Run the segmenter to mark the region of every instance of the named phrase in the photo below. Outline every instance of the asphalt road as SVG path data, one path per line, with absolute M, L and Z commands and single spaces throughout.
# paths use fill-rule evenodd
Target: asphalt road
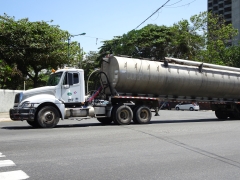
M 145 125 L 137 125 L 133 124 L 126 126 L 121 126 L 113 125 L 103 126 L 98 123 L 96 119 L 79 121 L 62 120 L 57 127 L 53 129 L 34 129 L 28 126 L 26 122 L 0 122 L 0 179 L 5 180 L 11 176 L 17 179 L 50 180 L 86 180 L 94 179 L 105 180 L 151 180 L 159 179 L 190 180 L 196 179 L 215 180 L 233 180 L 240 179 L 240 121 L 218 121 L 213 112 L 209 111 L 189 112 L 191 111 L 174 111 L 162 110 L 159 117 L 154 116 L 151 124 Z

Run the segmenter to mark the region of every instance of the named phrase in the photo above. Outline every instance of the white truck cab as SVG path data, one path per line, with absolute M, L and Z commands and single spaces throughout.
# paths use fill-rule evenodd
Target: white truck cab
M 49 78 L 46 86 L 25 91 L 20 93 L 15 96 L 14 107 L 13 109 L 10 109 L 10 118 L 13 120 L 26 120 L 31 125 L 35 127 L 54 127 L 58 122 L 60 117 L 62 119 L 68 118 L 68 116 L 84 116 L 84 117 L 89 115 L 89 108 L 84 107 L 85 98 L 85 94 L 84 71 L 81 69 L 65 69 L 67 68 L 55 71 L 53 70 Z M 76 113 L 76 108 L 81 113 Z

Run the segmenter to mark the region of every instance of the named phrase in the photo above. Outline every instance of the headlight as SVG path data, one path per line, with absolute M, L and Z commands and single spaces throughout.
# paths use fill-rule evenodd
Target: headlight
M 36 106 L 36 104 L 34 103 L 30 103 L 29 101 L 26 101 L 22 102 L 19 106 L 22 108 L 31 108 Z

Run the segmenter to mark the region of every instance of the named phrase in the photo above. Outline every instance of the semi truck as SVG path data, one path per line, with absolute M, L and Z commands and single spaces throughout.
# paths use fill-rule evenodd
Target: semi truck
M 96 85 L 96 90 L 90 91 L 85 93 L 84 69 L 67 68 L 59 69 L 51 73 L 46 86 L 32 89 L 16 94 L 14 101 L 14 106 L 9 110 L 10 118 L 14 121 L 26 120 L 28 124 L 34 127 L 47 128 L 52 128 L 56 126 L 60 119 L 82 120 L 83 119 L 96 118 L 101 124 L 109 124 L 114 123 L 118 125 L 127 125 L 133 122 L 139 124 L 146 124 L 150 122 L 152 117 L 152 110 L 158 115 L 160 101 L 182 101 L 207 102 L 211 104 L 211 108 L 215 113 L 218 119 L 240 119 L 240 69 L 232 67 L 181 59 L 167 57 L 159 61 L 153 61 L 149 59 L 140 59 L 124 56 L 116 56 L 110 55 L 103 58 L 101 63 L 101 67 L 97 73 L 98 77 Z

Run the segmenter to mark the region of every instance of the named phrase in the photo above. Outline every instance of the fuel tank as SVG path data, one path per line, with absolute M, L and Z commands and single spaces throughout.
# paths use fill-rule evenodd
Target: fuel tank
M 236 101 L 240 99 L 240 69 L 231 67 L 211 64 L 193 61 L 173 58 L 165 58 L 165 61 L 153 61 L 141 59 L 137 59 L 125 57 L 111 56 L 103 60 L 101 69 L 107 76 L 114 93 L 119 94 L 145 95 L 173 99 L 188 99 L 211 100 Z M 110 94 L 109 88 L 105 93 Z M 102 76 L 103 79 L 106 78 Z

